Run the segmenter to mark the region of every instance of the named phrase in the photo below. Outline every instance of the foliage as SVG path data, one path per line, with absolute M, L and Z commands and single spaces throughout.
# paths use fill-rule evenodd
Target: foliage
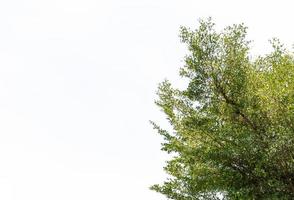
M 169 81 L 165 81 L 159 85 L 157 104 L 164 112 L 173 129 L 171 133 L 152 123 L 164 139 L 162 150 L 172 154 L 173 158 L 167 162 L 165 170 L 170 176 L 163 184 L 154 186 L 150 188 L 165 195 L 170 199 L 181 200 L 212 199 L 294 199 L 294 59 L 293 54 L 287 51 L 276 38 L 271 41 L 273 48 L 272 53 L 253 59 L 249 56 L 249 42 L 246 38 L 246 28 L 243 24 L 230 26 L 219 32 L 215 31 L 213 22 L 209 19 L 200 21 L 199 27 L 193 31 L 185 27 L 181 28 L 181 40 L 187 45 L 189 53 L 185 58 L 185 65 L 180 70 L 180 76 L 188 80 L 189 84 L 184 90 L 173 88 Z

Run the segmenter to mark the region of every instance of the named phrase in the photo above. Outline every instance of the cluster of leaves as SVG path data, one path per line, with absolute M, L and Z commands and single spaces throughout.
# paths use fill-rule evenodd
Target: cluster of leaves
M 153 123 L 155 129 L 164 137 L 163 150 L 175 156 L 167 162 L 165 170 L 170 176 L 163 184 L 154 186 L 150 188 L 165 195 L 170 199 L 181 200 L 212 199 L 294 199 L 294 59 L 293 54 L 289 52 L 275 39 L 271 41 L 273 48 L 272 53 L 253 59 L 249 56 L 249 42 L 246 38 L 246 28 L 243 24 L 230 26 L 219 32 L 215 31 L 214 23 L 210 20 L 200 20 L 200 25 L 195 31 L 184 27 L 181 28 L 181 39 L 188 47 L 189 53 L 185 58 L 185 64 L 179 74 L 190 82 L 185 90 L 173 88 L 167 80 L 160 84 L 156 103 L 164 112 L 173 129 L 172 133 L 162 129 L 157 124 Z

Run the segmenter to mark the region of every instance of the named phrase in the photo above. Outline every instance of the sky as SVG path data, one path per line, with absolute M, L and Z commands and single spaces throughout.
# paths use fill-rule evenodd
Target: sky
M 153 120 L 166 127 L 165 117 L 154 104 L 157 86 L 165 78 L 169 79 L 176 85 L 181 85 L 177 70 L 183 65 L 183 58 L 186 52 L 185 47 L 178 38 L 180 25 L 196 28 L 198 19 L 211 16 L 220 29 L 233 23 L 244 23 L 249 27 L 248 38 L 252 40 L 252 54 L 268 53 L 270 47 L 267 41 L 273 37 L 277 37 L 291 48 L 294 34 L 293 22 L 294 16 L 292 0 L 267 1 L 215 0 L 46 0 L 1 0 L 0 5 L 0 199 L 7 200 L 134 200 L 164 200 L 164 197 L 148 189 L 151 184 L 163 182 L 166 176 L 162 168 L 169 156 L 160 151 L 161 138 L 152 128 L 148 120 Z

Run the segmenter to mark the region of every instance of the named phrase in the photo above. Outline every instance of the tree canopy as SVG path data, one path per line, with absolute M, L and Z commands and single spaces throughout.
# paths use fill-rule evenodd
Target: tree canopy
M 294 60 L 293 53 L 289 51 L 275 38 L 271 42 L 273 48 L 272 53 L 254 58 L 249 54 L 250 43 L 246 38 L 247 29 L 243 24 L 230 26 L 220 31 L 215 31 L 215 26 L 211 19 L 199 21 L 199 26 L 194 30 L 185 27 L 181 27 L 181 41 L 186 44 L 189 52 L 185 59 L 184 65 L 180 70 L 180 77 L 188 81 L 187 87 L 183 89 L 176 88 L 167 80 L 159 84 L 157 104 L 165 114 L 171 126 L 173 131 L 167 131 L 152 121 L 153 126 L 164 139 L 162 150 L 172 154 L 172 159 L 168 161 L 164 169 L 170 176 L 161 184 L 154 185 L 150 188 L 161 193 L 170 199 L 181 200 L 214 199 L 294 199 Z

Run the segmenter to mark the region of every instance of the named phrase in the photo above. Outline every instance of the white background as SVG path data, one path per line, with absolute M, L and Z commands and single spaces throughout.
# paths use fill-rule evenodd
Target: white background
M 249 39 L 255 40 L 252 44 L 253 53 L 263 53 L 269 50 L 268 39 L 276 36 L 291 47 L 294 33 L 293 24 L 294 14 L 292 0 L 269 1 L 207 0 L 104 0 L 0 0 L 0 200 L 7 200 L 148 200 L 157 200 L 165 198 L 147 189 L 151 184 L 163 182 L 165 175 L 162 169 L 167 156 L 159 150 L 161 139 L 152 128 L 148 121 L 152 119 L 164 125 L 164 116 L 153 103 L 157 84 L 165 78 L 170 78 L 174 83 L 179 83 L 178 70 L 181 66 L 185 50 L 178 37 L 180 25 L 196 27 L 198 18 L 212 17 L 219 28 L 235 23 L 244 22 L 249 28 Z

